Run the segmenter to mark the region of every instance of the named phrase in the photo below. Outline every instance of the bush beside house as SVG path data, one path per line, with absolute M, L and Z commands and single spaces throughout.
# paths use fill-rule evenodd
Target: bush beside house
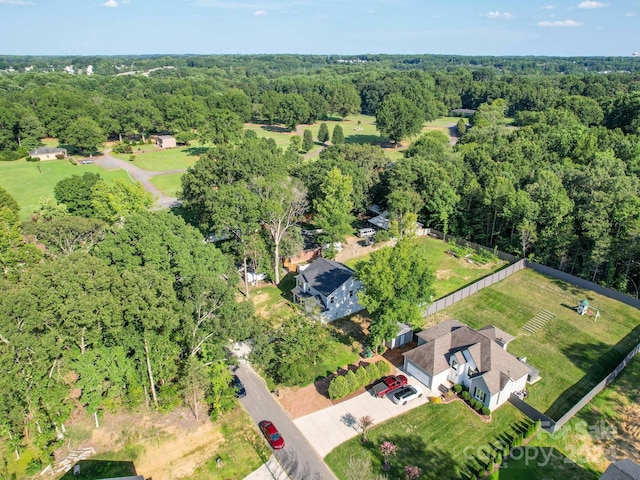
M 380 377 L 388 375 L 391 369 L 390 365 L 385 360 L 380 360 L 375 363 L 369 363 L 359 366 L 355 371 L 350 370 L 344 375 L 336 375 L 331 381 L 328 388 L 329 398 L 333 400 L 342 398 L 364 387 Z

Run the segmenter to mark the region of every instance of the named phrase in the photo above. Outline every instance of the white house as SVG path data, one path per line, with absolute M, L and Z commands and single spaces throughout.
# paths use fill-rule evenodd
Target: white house
M 29 156 L 34 158 L 38 158 L 42 161 L 64 158 L 67 156 L 67 150 L 63 148 L 41 147 L 34 150 L 29 151 Z
M 303 305 L 307 313 L 319 312 L 323 321 L 329 322 L 362 310 L 363 308 L 358 302 L 357 295 L 362 286 L 360 282 L 354 278 L 354 271 L 345 265 L 325 258 L 319 258 L 302 270 L 296 277 L 296 286 L 292 291 L 294 303 Z
M 507 345 L 514 337 L 496 327 L 490 325 L 477 331 L 456 320 L 447 320 L 417 334 L 418 346 L 404 354 L 404 370 L 415 377 L 433 391 L 439 390 L 440 386 L 458 383 L 468 387 L 471 395 L 492 410 L 507 401 L 512 393 L 519 392 L 525 389 L 527 382 L 537 379 L 538 372 L 533 368 L 506 351 Z

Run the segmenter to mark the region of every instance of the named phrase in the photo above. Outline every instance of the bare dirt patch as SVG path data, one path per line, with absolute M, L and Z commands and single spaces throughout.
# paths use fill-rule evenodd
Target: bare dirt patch
M 436 279 L 439 280 L 446 280 L 450 279 L 453 275 L 455 273 L 451 270 L 449 269 L 445 269 L 443 270 L 438 270 L 436 273 Z

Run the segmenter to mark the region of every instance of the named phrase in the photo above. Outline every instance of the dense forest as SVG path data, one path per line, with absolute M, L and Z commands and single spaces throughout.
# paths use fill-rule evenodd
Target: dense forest
M 18 161 L 48 136 L 86 153 L 96 152 L 104 141 L 146 140 L 150 134 L 169 132 L 184 143 L 197 139 L 210 147 L 182 178 L 183 218 L 171 212 L 148 213 L 149 198 L 134 189 L 107 190 L 98 177 L 75 177 L 56 186 L 55 197 L 25 224 L 18 221 L 18 207 L 8 194 L 0 191 L 0 256 L 3 295 L 0 301 L 0 360 L 2 364 L 0 434 L 16 452 L 26 439 L 45 450 L 53 445 L 74 405 L 68 388 L 80 389 L 87 412 L 145 403 L 169 408 L 194 390 L 218 413 L 229 401 L 224 344 L 254 336 L 265 364 L 275 359 L 272 331 L 252 320 L 250 303 L 237 300 L 239 264 L 271 265 L 271 279 L 278 284 L 280 257 L 302 247 L 302 235 L 297 224 L 304 213 L 323 227 L 325 241 L 334 243 L 353 231 L 353 220 L 374 202 L 389 209 L 399 234 L 416 218 L 428 226 L 491 247 L 514 253 L 637 296 L 640 271 L 640 75 L 636 58 L 514 58 L 368 55 L 355 57 L 263 56 L 84 57 L 76 58 L 0 57 L 0 68 L 14 67 L 18 71 L 0 75 L 0 160 Z M 296 145 L 284 150 L 242 128 L 246 121 L 283 125 L 292 131 L 299 125 L 361 113 L 375 116 L 380 134 L 391 143 L 409 143 L 400 160 L 390 161 L 379 143 L 368 145 L 344 144 L 338 137 L 315 159 L 303 162 Z M 441 131 L 418 135 L 423 122 L 447 115 L 456 107 L 477 110 L 468 120 L 458 121 L 455 146 Z M 94 76 L 58 73 L 58 65 L 94 66 Z M 219 248 L 201 240 L 211 232 L 226 233 L 231 239 Z M 285 322 L 279 331 L 282 338 L 291 338 L 301 327 Z M 143 75 L 115 75 L 122 64 L 130 72 L 169 66 Z M 288 354 L 288 373 L 309 351 Z M 274 378 L 282 365 L 272 365 Z

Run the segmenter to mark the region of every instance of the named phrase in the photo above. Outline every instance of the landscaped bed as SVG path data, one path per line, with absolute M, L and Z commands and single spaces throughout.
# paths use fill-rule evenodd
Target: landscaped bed
M 430 324 L 449 318 L 460 320 L 475 329 L 492 324 L 517 337 L 507 347 L 513 355 L 527 357 L 527 362 L 539 370 L 542 379 L 529 387 L 528 402 L 554 419 L 558 419 L 592 388 L 619 364 L 627 353 L 640 341 L 640 313 L 634 308 L 595 293 L 540 274 L 530 269 L 524 269 L 501 282 L 481 291 L 427 319 Z M 600 318 L 581 316 L 573 309 L 581 299 L 586 299 L 600 311 Z M 522 327 L 542 311 L 554 315 L 533 334 Z

